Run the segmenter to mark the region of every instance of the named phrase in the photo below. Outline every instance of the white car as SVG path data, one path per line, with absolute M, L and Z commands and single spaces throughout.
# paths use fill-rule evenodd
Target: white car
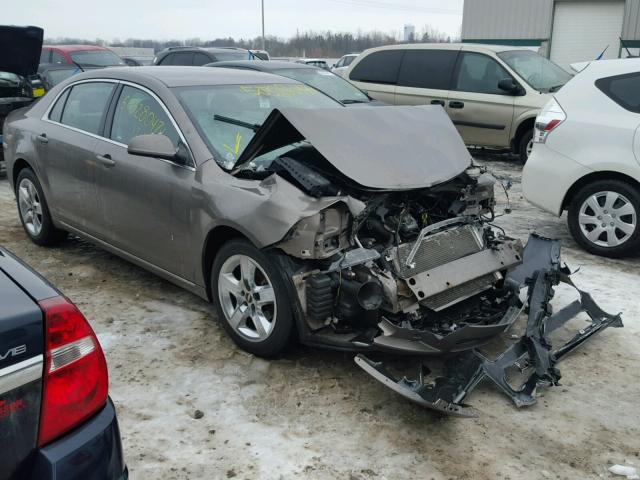
M 358 57 L 359 53 L 350 53 L 352 54 L 347 54 L 343 56 L 336 62 L 331 69 L 332 72 L 344 78 L 344 74 L 348 69 L 349 65 Z
M 567 209 L 569 230 L 577 242 L 590 253 L 611 257 L 620 257 L 640 252 L 640 229 L 638 225 L 640 212 L 640 59 L 593 61 L 553 96 L 536 119 L 533 150 L 523 170 L 523 192 L 526 199 L 536 206 L 559 216 Z

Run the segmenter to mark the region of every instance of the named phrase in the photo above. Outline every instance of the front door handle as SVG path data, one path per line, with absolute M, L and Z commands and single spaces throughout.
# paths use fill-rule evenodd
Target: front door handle
M 104 166 L 108 167 L 112 167 L 116 165 L 115 159 L 114 161 L 109 154 L 105 154 L 107 155 L 97 155 L 96 157 Z
M 433 105 L 439 105 L 443 107 L 445 106 L 445 102 L 444 100 L 440 100 L 434 99 L 436 100 L 431 100 L 430 104 L 431 103 Z
M 464 108 L 464 102 L 458 101 L 450 101 L 449 103 L 449 107 L 455 109 L 460 109 Z
M 46 133 L 41 133 L 43 134 L 39 135 L 36 137 L 40 143 L 45 144 L 46 144 L 48 143 L 48 139 Z

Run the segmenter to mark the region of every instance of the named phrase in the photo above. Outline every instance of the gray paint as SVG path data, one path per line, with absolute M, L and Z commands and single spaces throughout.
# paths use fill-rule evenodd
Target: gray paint
M 462 28 L 462 40 L 535 39 L 542 40 L 551 38 L 554 0 L 465 0 L 464 4 Z M 640 0 L 626 0 L 622 36 L 623 40 L 640 40 Z
M 464 4 L 462 30 L 462 39 L 548 39 L 550 35 L 553 10 L 553 0 L 465 0 Z
M 626 0 L 624 18 L 622 32 L 622 36 L 623 40 L 640 40 L 640 0 Z

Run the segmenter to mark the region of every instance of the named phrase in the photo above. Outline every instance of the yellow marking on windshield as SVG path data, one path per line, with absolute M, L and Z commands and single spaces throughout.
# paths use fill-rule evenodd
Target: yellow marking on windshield
M 317 91 L 308 85 L 296 84 L 266 84 L 264 85 L 243 85 L 239 86 L 240 90 L 244 92 L 253 94 L 257 96 L 265 96 L 288 97 L 318 93 Z
M 234 147 L 232 147 L 226 144 L 223 145 L 224 148 L 231 153 L 237 157 L 239 153 L 240 149 L 241 141 L 242 137 L 240 133 L 238 131 L 236 134 Z

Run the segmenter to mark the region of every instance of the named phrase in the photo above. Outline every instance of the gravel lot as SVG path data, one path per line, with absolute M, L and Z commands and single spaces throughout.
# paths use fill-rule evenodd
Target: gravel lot
M 468 400 L 482 412 L 479 419 L 443 418 L 407 402 L 360 371 L 350 355 L 297 346 L 280 360 L 265 361 L 240 351 L 224 333 L 206 302 L 96 247 L 73 237 L 56 249 L 39 248 L 28 240 L 19 223 L 13 195 L 5 178 L 0 178 L 0 243 L 24 259 L 78 304 L 97 332 L 106 354 L 110 373 L 110 392 L 118 411 L 126 459 L 133 479 L 211 479 L 224 478 L 257 479 L 301 478 L 320 479 L 470 479 L 609 478 L 606 468 L 615 463 L 640 464 L 640 424 L 639 407 L 640 259 L 608 260 L 584 254 L 569 237 L 564 218 L 556 219 L 523 202 L 520 186 L 521 167 L 503 156 L 483 160 L 497 175 L 515 182 L 510 194 L 513 213 L 498 220 L 510 234 L 525 239 L 531 230 L 563 240 L 565 261 L 573 268 L 581 267 L 573 279 L 611 313 L 623 312 L 624 329 L 608 329 L 560 365 L 564 384 L 545 392 L 535 407 L 518 410 L 490 385 L 480 386 Z M 562 288 L 556 294 L 558 304 L 574 299 L 572 291 Z

